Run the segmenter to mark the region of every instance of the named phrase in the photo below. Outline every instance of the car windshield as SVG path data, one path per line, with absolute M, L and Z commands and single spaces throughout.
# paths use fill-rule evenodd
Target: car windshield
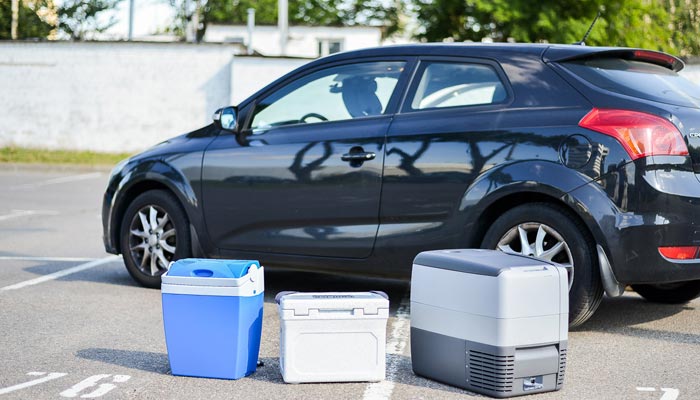
M 664 67 L 646 62 L 616 58 L 593 58 L 595 59 L 576 60 L 563 63 L 564 67 L 594 85 L 613 92 L 668 104 L 686 107 L 700 108 L 700 87 L 679 74 Z

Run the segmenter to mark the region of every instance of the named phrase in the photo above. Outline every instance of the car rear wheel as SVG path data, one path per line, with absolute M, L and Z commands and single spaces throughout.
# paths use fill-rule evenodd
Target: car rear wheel
M 532 203 L 513 208 L 497 218 L 488 230 L 482 243 L 482 248 L 497 249 L 506 252 L 526 255 L 558 264 L 567 270 L 569 290 L 569 323 L 571 327 L 580 325 L 591 317 L 600 304 L 603 296 L 603 289 L 599 273 L 595 244 L 584 226 L 565 208 L 549 203 Z
M 644 284 L 632 285 L 632 288 L 645 299 L 651 302 L 670 304 L 681 304 L 686 303 L 700 296 L 700 280 L 663 284 Z
M 122 253 L 126 267 L 131 276 L 143 286 L 154 288 L 160 287 L 161 276 L 169 267 L 171 261 L 190 256 L 191 250 L 187 216 L 178 202 L 170 193 L 160 190 L 152 190 L 139 195 L 128 207 L 122 219 L 120 239 Z

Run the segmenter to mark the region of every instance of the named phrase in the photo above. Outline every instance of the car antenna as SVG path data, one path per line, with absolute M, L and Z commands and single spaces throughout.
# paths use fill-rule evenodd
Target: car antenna
M 596 16 L 589 27 L 581 41 L 574 43 L 574 45 L 578 45 L 585 46 L 585 40 L 587 39 L 591 32 L 594 26 L 601 15 L 602 14 L 599 10 Z

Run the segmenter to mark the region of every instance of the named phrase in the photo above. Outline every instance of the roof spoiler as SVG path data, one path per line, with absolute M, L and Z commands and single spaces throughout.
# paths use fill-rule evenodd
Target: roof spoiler
M 616 49 L 612 48 L 596 49 L 592 47 L 578 47 L 587 50 L 576 51 L 569 46 L 564 47 L 551 47 L 547 49 L 543 57 L 545 62 L 561 62 L 577 60 L 582 60 L 598 58 L 610 58 L 612 57 L 646 62 L 661 66 L 677 72 L 683 69 L 684 65 L 683 61 L 676 57 L 663 52 L 641 49 Z

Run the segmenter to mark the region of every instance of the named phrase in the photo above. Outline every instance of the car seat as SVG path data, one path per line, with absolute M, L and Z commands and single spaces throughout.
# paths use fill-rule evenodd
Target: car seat
M 342 98 L 345 106 L 349 114 L 354 118 L 365 116 L 378 115 L 382 113 L 382 106 L 380 101 L 376 94 L 377 84 L 374 78 L 356 76 L 347 78 L 342 81 Z

